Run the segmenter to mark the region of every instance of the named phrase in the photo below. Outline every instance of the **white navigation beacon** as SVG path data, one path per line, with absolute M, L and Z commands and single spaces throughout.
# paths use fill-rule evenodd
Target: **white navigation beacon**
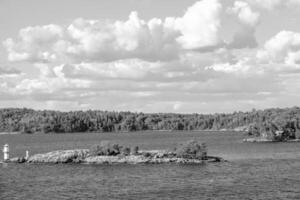
M 4 157 L 3 155 L 4 161 L 10 160 L 9 159 L 9 145 L 7 144 L 5 144 L 3 150 Z
M 25 159 L 28 160 L 29 156 L 29 151 L 27 149 L 26 152 Z

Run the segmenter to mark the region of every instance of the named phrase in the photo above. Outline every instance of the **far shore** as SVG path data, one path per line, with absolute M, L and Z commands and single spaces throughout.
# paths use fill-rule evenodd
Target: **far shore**
M 108 132 L 64 132 L 60 133 L 52 132 L 47 133 L 39 132 L 31 133 L 13 132 L 0 132 L 0 136 L 3 135 L 15 135 L 22 134 L 27 135 L 44 134 L 49 134 L 47 135 L 56 134 L 78 134 L 95 133 L 127 133 L 144 132 L 181 132 L 186 132 L 184 131 L 193 132 L 246 132 L 246 131 L 230 129 L 221 129 L 219 130 L 148 130 L 130 131 L 126 131 Z

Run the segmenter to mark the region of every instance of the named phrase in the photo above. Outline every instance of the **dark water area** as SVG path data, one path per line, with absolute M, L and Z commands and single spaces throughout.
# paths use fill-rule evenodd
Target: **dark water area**
M 153 165 L 91 165 L 59 164 L 55 165 L 37 164 L 0 164 L 0 200 L 13 199 L 133 199 L 300 199 L 300 143 L 276 143 L 268 144 L 242 143 L 243 133 L 223 132 L 136 132 L 138 133 L 76 134 L 46 135 L 0 135 L 0 143 L 1 147 L 6 143 L 10 144 L 12 157 L 24 155 L 24 150 L 30 150 L 31 154 L 60 149 L 89 148 L 90 145 L 98 143 L 102 140 L 112 140 L 125 145 L 137 145 L 144 149 L 164 149 L 171 148 L 178 143 L 194 138 L 207 143 L 209 154 L 221 156 L 230 161 L 223 163 L 212 163 L 200 165 L 161 164 Z

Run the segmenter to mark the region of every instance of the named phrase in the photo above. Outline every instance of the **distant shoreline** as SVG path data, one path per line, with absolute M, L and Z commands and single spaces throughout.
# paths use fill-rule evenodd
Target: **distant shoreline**
M 17 135 L 21 134 L 26 135 L 46 134 L 48 135 L 57 134 L 79 134 L 96 133 L 127 133 L 144 132 L 181 132 L 187 132 L 185 131 L 192 132 L 245 132 L 247 131 L 237 130 L 228 130 L 222 129 L 220 130 L 147 130 L 129 131 L 125 131 L 107 132 L 66 132 L 62 133 L 52 132 L 47 133 L 37 132 L 31 133 L 13 132 L 0 132 L 0 136 L 3 135 Z

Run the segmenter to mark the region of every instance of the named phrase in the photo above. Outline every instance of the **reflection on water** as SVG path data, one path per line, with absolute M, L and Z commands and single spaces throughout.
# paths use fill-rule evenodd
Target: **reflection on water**
M 32 153 L 43 152 L 57 149 L 86 148 L 90 145 L 104 139 L 111 139 L 124 144 L 136 144 L 146 149 L 170 148 L 175 144 L 195 137 L 207 143 L 210 154 L 222 155 L 231 162 L 202 165 L 175 165 L 171 164 L 149 165 L 98 165 L 94 166 L 88 165 L 66 165 L 0 164 L 0 200 L 13 199 L 119 199 L 300 199 L 300 158 L 299 154 L 300 148 L 299 144 L 244 144 L 240 142 L 242 135 L 234 133 L 190 133 L 161 133 L 109 134 L 41 135 L 29 136 L 25 135 L 0 136 L 0 145 L 10 143 L 13 155 L 22 155 L 28 147 Z

